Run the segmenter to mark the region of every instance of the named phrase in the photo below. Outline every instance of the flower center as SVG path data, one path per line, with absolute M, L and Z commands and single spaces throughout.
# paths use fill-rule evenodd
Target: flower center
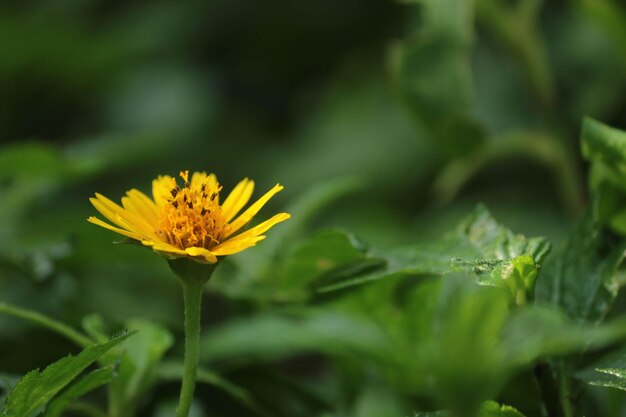
M 184 187 L 179 187 L 174 179 L 172 179 L 171 197 L 161 211 L 160 233 L 167 242 L 182 249 L 193 247 L 203 247 L 209 249 L 220 243 L 223 239 L 228 225 L 223 215 L 219 200 L 219 193 L 222 187 L 216 181 L 205 175 L 195 177 L 190 184 L 188 171 L 179 173 L 184 182 Z

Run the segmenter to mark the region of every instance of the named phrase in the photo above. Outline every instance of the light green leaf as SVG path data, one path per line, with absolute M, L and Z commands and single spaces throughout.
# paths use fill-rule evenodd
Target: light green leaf
M 129 337 L 133 333 L 123 333 L 114 337 L 110 341 L 89 346 L 76 356 L 68 356 L 50 365 L 42 371 L 34 370 L 25 375 L 17 384 L 6 399 L 4 414 L 11 417 L 31 417 L 42 411 L 44 406 L 58 393 L 81 373 L 85 369 L 114 347 Z
M 115 377 L 115 371 L 113 367 L 104 367 L 96 370 L 84 376 L 76 382 L 74 382 L 65 389 L 49 403 L 43 417 L 60 417 L 64 410 L 75 400 L 105 384 L 109 383 Z
M 246 361 L 265 361 L 306 352 L 323 352 L 342 355 L 348 355 L 358 352 L 366 354 L 381 355 L 389 354 L 392 349 L 382 331 L 373 323 L 346 314 L 329 311 L 313 310 L 305 313 L 292 315 L 264 314 L 230 322 L 215 329 L 201 339 L 201 356 L 203 360 L 212 362 L 229 360 Z
M 524 415 L 514 408 L 510 406 L 505 405 L 501 405 L 493 401 L 487 401 L 483 403 L 479 413 L 479 417 L 524 417 Z M 424 412 L 416 413 L 413 417 L 447 417 L 451 414 L 446 411 L 438 411 L 436 412 Z

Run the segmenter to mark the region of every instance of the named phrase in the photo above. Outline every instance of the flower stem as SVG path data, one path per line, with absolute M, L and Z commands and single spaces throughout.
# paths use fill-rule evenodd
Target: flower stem
M 190 407 L 193 397 L 196 381 L 199 358 L 199 346 L 200 324 L 201 303 L 203 283 L 190 280 L 182 282 L 184 299 L 185 329 L 185 341 L 184 370 L 179 402 L 177 410 L 177 417 L 187 417 L 189 413 Z

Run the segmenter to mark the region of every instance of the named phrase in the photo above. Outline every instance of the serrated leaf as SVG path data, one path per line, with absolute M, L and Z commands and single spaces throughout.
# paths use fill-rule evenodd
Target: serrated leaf
M 12 417 L 31 417 L 42 411 L 43 407 L 58 393 L 81 373 L 85 369 L 114 347 L 129 337 L 133 333 L 122 333 L 107 342 L 91 345 L 75 356 L 68 356 L 50 365 L 42 371 L 36 370 L 30 372 L 21 379 L 6 399 L 4 415 Z
M 47 407 L 43 417 L 60 417 L 64 410 L 75 400 L 98 388 L 99 387 L 108 383 L 113 379 L 115 372 L 114 367 L 104 367 L 96 370 L 84 376 L 70 385 L 51 401 Z
M 340 276 L 330 285 L 320 285 L 318 291 L 325 292 L 340 289 L 398 275 L 443 275 L 460 271 L 472 274 L 480 285 L 501 286 L 509 288 L 516 300 L 520 291 L 531 292 L 540 266 L 550 249 L 550 243 L 544 238 L 529 238 L 515 234 L 499 224 L 483 206 L 478 206 L 455 230 L 436 242 L 388 250 L 373 249 L 356 251 L 353 257 L 362 262 L 368 260 L 377 262 L 378 267 L 371 271 L 363 270 L 348 276 Z M 352 240 L 345 236 L 344 245 Z
M 620 351 L 613 353 L 598 361 L 581 371 L 576 375 L 579 379 L 591 385 L 614 388 L 626 391 L 626 349 L 621 349 Z
M 591 213 L 587 212 L 578 220 L 565 243 L 550 259 L 537 286 L 537 302 L 548 303 L 561 308 L 572 318 L 581 321 L 601 321 L 608 312 L 618 293 L 621 284 L 616 273 L 625 257 L 626 243 L 617 241 L 602 230 L 601 226 L 595 222 Z

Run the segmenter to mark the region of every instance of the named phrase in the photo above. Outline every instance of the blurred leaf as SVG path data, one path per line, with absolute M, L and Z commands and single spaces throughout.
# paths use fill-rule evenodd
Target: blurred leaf
M 222 390 L 236 400 L 251 410 L 264 414 L 252 395 L 245 389 L 229 381 L 213 371 L 204 367 L 199 367 L 197 378 L 198 383 L 203 383 L 212 385 Z M 161 379 L 166 380 L 172 380 L 181 381 L 183 373 L 183 364 L 175 362 L 164 362 L 158 366 L 158 374 Z
M 82 327 L 86 334 L 94 340 L 100 343 L 106 341 L 107 337 L 106 334 L 107 334 L 103 318 L 100 314 L 95 313 L 84 316 L 82 320 Z
M 524 417 L 524 415 L 514 408 L 510 406 L 505 405 L 501 405 L 495 402 L 491 401 L 487 401 L 482 404 L 479 414 L 480 417 Z M 449 417 L 450 413 L 446 411 L 439 411 L 437 412 L 424 412 L 416 413 L 413 417 Z
M 123 333 L 106 342 L 89 346 L 76 356 L 68 356 L 50 365 L 42 371 L 34 370 L 23 376 L 8 396 L 6 400 L 4 412 L 7 416 L 16 417 L 29 417 L 35 415 L 66 386 L 90 365 L 111 349 L 128 338 L 133 333 Z
M 120 359 L 118 375 L 112 382 L 110 389 L 116 399 L 112 407 L 117 410 L 134 410 L 139 404 L 141 399 L 153 389 L 158 379 L 158 367 L 164 355 L 174 342 L 173 337 L 169 331 L 154 323 L 139 319 L 131 319 L 125 323 L 126 328 L 132 331 L 136 331 L 136 335 L 123 343 L 122 347 L 124 351 Z
M 547 53 L 547 49 L 538 26 L 541 8 L 544 2 L 540 0 L 524 1 L 511 4 L 500 0 L 477 0 L 477 19 L 492 31 L 496 40 L 504 45 L 514 56 L 524 68 L 524 75 L 527 79 L 530 86 L 541 104 L 546 107 L 552 105 L 554 98 L 554 89 L 551 70 Z
M 396 417 L 406 415 L 405 408 L 400 396 L 385 387 L 367 386 L 357 399 L 352 416 L 357 417 Z
M 591 213 L 587 212 L 575 225 L 564 245 L 550 258 L 542 277 L 538 282 L 536 295 L 538 302 L 551 304 L 562 308 L 570 317 L 579 321 L 587 321 L 600 322 L 605 317 L 617 295 L 621 284 L 616 273 L 625 256 L 626 243 L 617 241 L 602 231 L 600 225 L 595 222 Z
M 5 303 L 0 302 L 0 314 L 6 314 L 26 320 L 62 335 L 79 346 L 86 347 L 92 344 L 93 340 L 65 324 L 50 318 L 40 313 L 18 307 Z
M 538 359 L 559 356 L 601 348 L 626 338 L 626 320 L 619 319 L 601 326 L 573 322 L 560 311 L 536 306 L 532 306 L 514 313 L 507 322 L 503 332 L 503 345 L 511 365 L 519 364 L 522 366 Z
M 474 2 L 459 0 L 422 0 L 410 2 L 421 4 L 424 18 L 420 30 L 408 39 L 395 45 L 391 51 L 391 69 L 396 87 L 407 105 L 417 119 L 429 129 L 433 141 L 442 147 L 449 154 L 462 155 L 476 148 L 486 139 L 482 124 L 475 120 L 471 112 L 473 84 L 469 58 L 472 36 Z
M 245 319 L 236 320 L 219 327 L 201 338 L 201 360 L 213 362 L 229 360 L 234 361 L 268 361 L 309 352 L 323 352 L 341 355 L 349 355 L 355 352 L 360 352 L 366 355 L 383 355 L 391 349 L 384 335 L 376 325 L 360 318 L 336 312 L 320 310 L 315 310 L 293 315 L 261 314 Z
M 589 366 L 577 374 L 578 378 L 591 385 L 615 388 L 626 391 L 626 349 L 622 349 L 605 357 Z
M 113 367 L 107 367 L 98 369 L 84 376 L 64 389 L 61 393 L 52 400 L 47 407 L 43 417 L 60 417 L 65 409 L 69 406 L 71 402 L 79 398 L 103 385 L 108 383 L 115 377 L 115 371 Z
M 593 209 L 594 219 L 603 225 L 607 225 L 620 234 L 626 234 L 626 132 L 609 127 L 590 118 L 586 118 L 583 123 L 581 138 L 582 151 L 583 155 L 591 164 L 589 180 L 593 198 Z
M 420 296 L 415 293 L 409 295 L 411 304 L 406 316 L 408 334 L 397 334 L 393 340 L 396 350 L 392 360 L 414 390 L 433 397 L 453 411 L 477 409 L 480 401 L 495 398 L 513 375 L 543 359 L 582 353 L 592 350 L 597 350 L 626 339 L 626 320 L 620 319 L 601 326 L 576 323 L 566 317 L 561 311 L 530 305 L 512 308 L 505 290 L 475 285 L 464 276 L 450 276 L 440 280 L 433 280 L 425 288 L 429 290 Z M 385 323 L 387 329 L 393 325 Z

